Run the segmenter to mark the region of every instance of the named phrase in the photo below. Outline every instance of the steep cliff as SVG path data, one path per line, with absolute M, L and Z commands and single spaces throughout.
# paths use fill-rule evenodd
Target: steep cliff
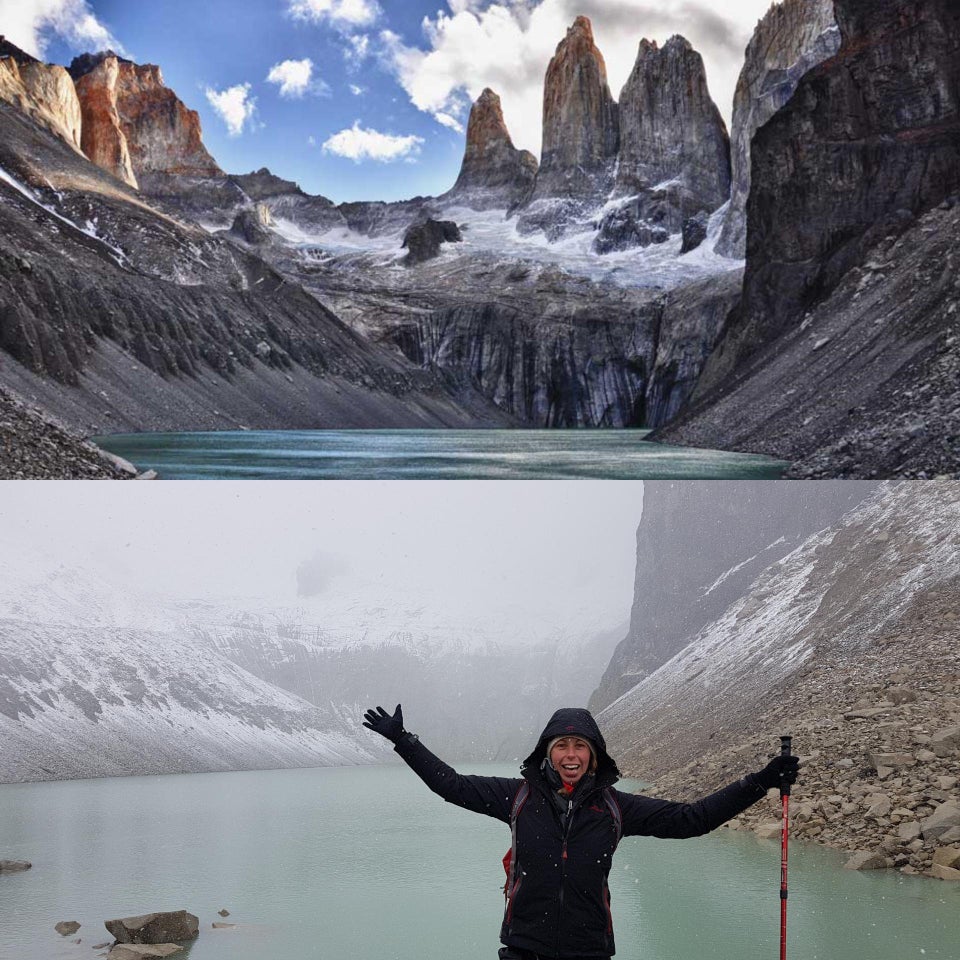
M 199 117 L 196 111 L 189 110 L 164 83 L 160 68 L 154 65 L 139 65 L 109 52 L 75 58 L 70 67 L 84 111 L 85 153 L 99 165 L 104 166 L 96 157 L 103 157 L 108 165 L 116 164 L 120 140 L 125 142 L 131 171 L 135 178 L 150 174 L 202 177 L 222 177 L 222 172 L 203 145 Z
M 727 201 L 730 189 L 729 139 L 724 121 L 709 94 L 702 58 L 682 36 L 672 36 L 660 50 L 655 42 L 641 41 L 634 67 L 619 96 L 620 147 L 615 188 L 618 195 L 634 194 L 666 181 L 674 181 L 684 200 L 682 215 L 691 216 L 701 209 L 711 212 Z
M 82 113 L 82 133 L 81 144 L 84 154 L 95 164 L 132 187 L 137 188 L 138 182 L 133 169 L 128 141 L 117 110 L 117 87 L 119 76 L 119 62 L 116 56 L 102 58 L 81 75 L 73 74 Z
M 472 106 L 467 129 L 465 151 L 460 171 L 454 187 L 439 199 L 461 203 L 476 209 L 495 207 L 509 208 L 525 199 L 532 190 L 538 170 L 537 160 L 530 152 L 515 148 L 504 121 L 500 98 L 487 87 Z
M 599 711 L 655 671 L 685 647 L 705 625 L 712 622 L 747 591 L 757 575 L 791 552 L 807 537 L 828 526 L 873 493 L 879 485 L 871 482 L 801 482 L 785 484 L 757 481 L 647 481 L 644 486 L 643 517 L 637 531 L 637 556 L 634 601 L 629 632 L 619 645 L 589 705 Z
M 956 422 L 960 344 L 957 337 L 958 289 L 954 286 L 960 188 L 960 9 L 945 0 L 920 5 L 906 0 L 836 0 L 835 9 L 843 40 L 838 54 L 807 72 L 790 101 L 754 136 L 752 185 L 748 205 L 748 243 L 743 303 L 705 367 L 695 397 L 699 405 L 662 433 L 661 440 L 772 453 L 798 462 L 799 475 L 922 476 L 957 473 L 960 462 Z
M 833 0 L 785 0 L 774 4 L 757 25 L 748 47 L 735 92 L 732 121 L 732 179 L 731 202 L 716 250 L 721 255 L 743 259 L 746 251 L 746 207 L 751 181 L 751 142 L 756 132 L 789 100 L 801 78 L 812 67 L 835 54 L 840 45 L 840 34 L 835 21 Z
M 40 62 L 0 36 L 0 98 L 16 106 L 38 123 L 55 133 L 76 150 L 81 150 L 81 108 L 72 79 L 63 67 Z
M 565 38 L 559 44 L 546 72 L 544 89 L 543 128 L 541 159 L 534 198 L 591 195 L 608 184 L 619 145 L 617 108 L 609 89 L 604 58 L 595 44 L 590 20 L 580 15 L 568 30 Z

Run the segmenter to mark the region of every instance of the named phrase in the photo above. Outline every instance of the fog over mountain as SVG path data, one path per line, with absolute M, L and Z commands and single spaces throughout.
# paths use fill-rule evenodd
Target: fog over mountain
M 14 487 L 0 509 L 0 743 L 0 781 L 368 762 L 387 754 L 358 721 L 365 706 L 404 702 L 409 727 L 449 757 L 514 758 L 557 702 L 585 703 L 622 635 L 629 615 L 632 539 L 643 501 L 640 484 L 620 483 L 600 497 L 594 484 L 435 485 L 343 484 L 284 486 L 282 501 L 274 487 L 188 484 L 154 486 L 136 496 L 102 497 L 99 485 L 65 485 L 57 498 L 32 483 Z

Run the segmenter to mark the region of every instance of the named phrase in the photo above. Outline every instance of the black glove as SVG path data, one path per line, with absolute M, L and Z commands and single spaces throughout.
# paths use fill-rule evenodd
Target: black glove
M 799 765 L 799 757 L 791 755 L 786 756 L 778 755 L 768 763 L 766 767 L 752 775 L 755 782 L 766 790 L 778 788 L 782 785 L 791 785 L 796 782 Z
M 398 704 L 392 716 L 379 706 L 375 709 L 368 710 L 364 715 L 363 725 L 396 744 L 404 732 L 401 705 Z

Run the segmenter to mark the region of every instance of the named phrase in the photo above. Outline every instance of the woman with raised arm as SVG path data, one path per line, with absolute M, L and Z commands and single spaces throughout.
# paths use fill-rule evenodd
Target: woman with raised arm
M 688 838 L 708 833 L 764 797 L 767 790 L 796 781 L 797 757 L 778 756 L 763 768 L 694 803 L 678 803 L 614 790 L 613 785 L 621 776 L 593 716 L 584 708 L 557 709 L 521 767 L 522 779 L 461 775 L 430 752 L 415 735 L 405 731 L 400 704 L 392 716 L 381 707 L 366 712 L 363 725 L 392 741 L 396 752 L 431 790 L 447 801 L 511 825 L 512 838 L 505 912 L 500 934 L 500 960 L 604 960 L 616 953 L 607 883 L 613 854 L 621 836 Z

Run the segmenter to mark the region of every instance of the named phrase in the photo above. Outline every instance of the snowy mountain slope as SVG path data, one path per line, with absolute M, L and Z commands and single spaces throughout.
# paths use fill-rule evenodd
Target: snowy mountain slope
M 364 707 L 403 699 L 409 726 L 449 757 L 515 757 L 558 702 L 583 703 L 623 629 L 539 625 L 534 635 L 521 636 L 531 623 L 511 629 L 508 613 L 484 622 L 437 616 L 428 604 L 375 602 L 345 595 L 305 612 L 262 601 L 175 601 L 122 588 L 90 561 L 83 568 L 40 553 L 28 540 L 8 530 L 0 545 L 0 745 L 0 780 L 14 780 L 354 763 L 383 759 L 390 751 L 358 723 Z
M 884 635 L 925 591 L 955 582 L 960 574 L 960 484 L 947 482 L 909 482 L 887 488 L 831 528 L 812 537 L 756 579 L 749 591 L 702 631 L 688 647 L 605 709 L 599 717 L 620 758 L 631 771 L 650 778 L 711 750 L 711 742 L 722 743 L 725 729 L 750 729 L 779 691 L 799 682 L 805 674 L 829 658 L 850 668 L 854 683 L 858 658 Z

